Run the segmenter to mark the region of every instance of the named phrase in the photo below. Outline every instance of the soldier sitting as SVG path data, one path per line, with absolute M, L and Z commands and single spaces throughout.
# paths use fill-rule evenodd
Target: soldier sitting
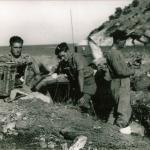
M 39 68 L 34 59 L 28 55 L 22 54 L 23 40 L 21 37 L 17 36 L 12 36 L 10 39 L 9 44 L 10 42 L 10 53 L 6 55 L 0 56 L 0 62 L 4 62 L 3 63 L 7 62 L 11 62 L 15 63 L 16 67 L 16 71 L 15 84 L 15 88 L 22 87 L 25 79 L 25 71 L 29 70 L 27 68 L 27 67 L 31 69 L 32 67 L 32 76 L 34 76 L 34 79 L 38 78 L 40 73 L 39 70 Z M 33 82 L 32 84 L 32 82 L 28 82 L 27 84 L 31 89 L 32 87 Z M 29 73 L 28 74 L 29 76 Z

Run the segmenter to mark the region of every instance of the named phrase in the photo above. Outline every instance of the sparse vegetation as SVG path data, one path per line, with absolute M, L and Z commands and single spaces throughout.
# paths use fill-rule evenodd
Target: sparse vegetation
M 126 6 L 122 9 L 119 7 L 115 10 L 114 14 L 110 15 L 109 17 L 109 21 L 107 21 L 103 23 L 104 27 L 103 29 L 99 28 L 97 28 L 99 33 L 100 32 L 103 30 L 105 30 L 105 34 L 103 35 L 110 36 L 111 36 L 113 32 L 117 32 L 117 30 L 120 30 L 127 34 L 129 36 L 126 38 L 133 38 L 133 32 L 134 32 L 134 39 L 132 40 L 136 40 L 142 43 L 141 40 L 142 36 L 144 36 L 145 32 L 149 31 L 150 17 L 149 13 L 150 9 L 150 1 L 148 0 L 144 0 L 140 1 L 138 0 L 134 0 L 130 5 Z M 88 35 L 91 36 L 92 36 L 93 33 L 92 32 Z M 145 41 L 149 41 L 148 39 Z M 148 35 L 147 38 L 149 38 Z M 137 35 L 137 38 L 135 38 L 136 37 Z

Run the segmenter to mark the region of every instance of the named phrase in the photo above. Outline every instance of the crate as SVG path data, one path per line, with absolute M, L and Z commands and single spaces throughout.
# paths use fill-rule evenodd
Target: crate
M 15 83 L 16 70 L 16 66 L 15 63 L 11 62 L 6 62 L 8 63 L 0 63 L 0 94 L 1 98 L 2 96 L 6 97 L 4 96 L 9 96 L 11 91 L 14 87 Z

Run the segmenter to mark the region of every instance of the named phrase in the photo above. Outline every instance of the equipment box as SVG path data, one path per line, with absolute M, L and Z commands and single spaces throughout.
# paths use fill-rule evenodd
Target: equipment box
M 16 67 L 15 63 L 11 62 L 6 62 L 8 63 L 0 63 L 0 94 L 1 98 L 2 96 L 6 97 L 4 96 L 9 96 L 11 91 L 14 87 L 15 81 L 16 71 Z

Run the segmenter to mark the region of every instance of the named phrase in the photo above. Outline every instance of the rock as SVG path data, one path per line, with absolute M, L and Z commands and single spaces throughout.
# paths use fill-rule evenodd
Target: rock
M 69 127 L 67 127 L 63 129 L 60 131 L 60 135 L 61 133 L 63 135 L 65 139 L 73 140 L 82 133 L 76 129 Z
M 18 134 L 19 133 L 15 130 L 8 130 L 7 133 L 9 135 L 13 135 L 17 136 Z
M 20 120 L 22 118 L 23 114 L 20 112 L 16 112 L 16 116 L 17 120 Z
M 48 148 L 53 149 L 55 149 L 55 143 L 51 141 L 49 142 L 48 143 Z
M 130 135 L 131 133 L 131 128 L 132 127 L 128 126 L 124 128 L 121 128 L 119 131 L 123 134 L 125 134 Z
M 47 147 L 46 141 L 44 137 L 41 137 L 40 140 L 40 147 L 44 149 L 44 148 L 48 148 Z
M 134 122 L 132 122 L 130 126 L 131 128 L 131 132 L 132 134 L 136 134 L 141 136 L 144 137 L 145 135 L 145 130 L 144 126 L 141 125 L 141 124 Z
M 3 126 L 3 133 L 7 133 L 9 129 L 10 130 L 14 130 L 15 126 L 16 126 L 16 122 L 11 122 L 7 123 L 7 124 Z
M 87 141 L 87 137 L 82 135 L 80 136 L 78 136 L 75 140 L 75 141 L 71 147 L 70 146 L 69 150 L 79 150 L 83 148 L 84 148 L 85 145 Z
M 53 104 L 53 101 L 51 97 L 44 95 L 41 93 L 37 92 L 33 92 L 31 93 L 26 96 L 21 98 L 21 100 L 33 99 L 36 98 L 44 102 L 48 103 Z
M 93 129 L 97 130 L 102 128 L 102 127 L 98 125 L 94 125 L 96 126 L 93 126 Z
M 16 124 L 15 128 L 18 129 L 27 129 L 28 128 L 28 124 L 27 121 L 21 120 L 20 120 L 16 122 Z

